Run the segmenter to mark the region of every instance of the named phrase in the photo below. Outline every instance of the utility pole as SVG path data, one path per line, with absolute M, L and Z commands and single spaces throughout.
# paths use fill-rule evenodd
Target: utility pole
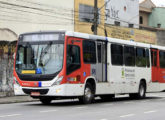
M 94 23 L 93 21 L 94 29 L 94 35 L 97 35 L 97 31 L 98 21 L 98 11 L 97 2 L 98 4 L 97 0 L 94 0 Z

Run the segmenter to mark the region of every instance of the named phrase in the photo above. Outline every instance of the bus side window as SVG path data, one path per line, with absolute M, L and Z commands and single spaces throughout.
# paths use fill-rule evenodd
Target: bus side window
M 69 45 L 67 47 L 67 74 L 69 74 L 77 69 L 81 68 L 80 67 L 80 47 L 79 46 Z
M 125 66 L 135 66 L 135 48 L 131 46 L 124 46 L 124 60 Z
M 147 63 L 145 55 L 146 53 L 145 54 L 145 49 L 143 48 L 138 48 L 137 46 L 136 51 L 136 66 L 141 67 L 146 67 L 146 61 Z
M 160 68 L 165 68 L 165 52 L 164 51 L 160 51 L 159 54 L 160 66 Z
M 149 53 L 149 49 L 146 49 L 145 55 L 146 59 L 146 63 L 147 67 L 151 67 L 150 66 Z
M 96 47 L 95 42 L 88 40 L 84 40 L 83 43 L 83 55 L 84 63 L 89 64 L 96 64 Z
M 123 46 L 121 45 L 111 44 L 111 61 L 112 65 L 123 65 Z

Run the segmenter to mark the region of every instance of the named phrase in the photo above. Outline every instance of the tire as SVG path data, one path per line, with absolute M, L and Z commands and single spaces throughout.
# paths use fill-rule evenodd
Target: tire
M 94 98 L 94 89 L 90 83 L 87 83 L 84 90 L 84 95 L 83 96 L 79 98 L 79 101 L 84 104 L 89 104 L 93 102 Z
M 144 82 L 140 82 L 138 93 L 133 93 L 129 94 L 130 98 L 133 99 L 144 99 L 146 96 L 146 86 Z
M 52 99 L 48 98 L 40 98 L 40 102 L 45 105 L 49 105 L 51 103 Z
M 144 82 L 140 82 L 138 94 L 138 98 L 140 99 L 144 99 L 146 96 L 146 86 Z

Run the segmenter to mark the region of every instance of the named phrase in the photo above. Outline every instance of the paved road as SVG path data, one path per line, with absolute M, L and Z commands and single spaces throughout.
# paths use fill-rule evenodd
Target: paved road
M 165 93 L 156 93 L 152 94 L 147 94 L 147 98 L 143 100 L 130 100 L 127 96 L 121 97 L 123 96 L 118 96 L 118 97 L 108 102 L 102 102 L 102 101 L 98 99 L 94 104 L 87 105 L 83 105 L 79 104 L 77 100 L 71 100 L 55 101 L 50 105 L 43 105 L 39 102 L 22 103 L 8 104 L 1 104 L 0 107 L 0 120 L 164 120 L 165 118 Z

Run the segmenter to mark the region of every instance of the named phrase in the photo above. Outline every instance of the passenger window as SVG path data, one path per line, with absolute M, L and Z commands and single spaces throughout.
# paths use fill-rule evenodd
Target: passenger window
M 83 43 L 83 54 L 84 62 L 88 64 L 95 64 L 96 62 L 96 49 L 95 42 L 87 40 L 84 40 Z
M 135 66 L 135 51 L 134 47 L 129 46 L 125 46 L 124 49 L 124 60 L 125 66 Z
M 111 59 L 112 65 L 123 65 L 123 49 L 122 45 L 111 44 Z
M 150 63 L 149 54 L 149 50 L 147 48 L 145 53 L 146 59 L 146 63 L 147 67 L 150 67 Z
M 160 51 L 159 54 L 160 66 L 160 68 L 165 68 L 165 52 L 164 51 Z
M 81 65 L 80 62 L 80 47 L 79 46 L 69 45 L 67 47 L 67 74 L 69 74 L 77 69 L 79 69 Z
M 146 63 L 145 50 L 144 48 L 136 48 L 136 66 L 141 67 L 146 67 Z

